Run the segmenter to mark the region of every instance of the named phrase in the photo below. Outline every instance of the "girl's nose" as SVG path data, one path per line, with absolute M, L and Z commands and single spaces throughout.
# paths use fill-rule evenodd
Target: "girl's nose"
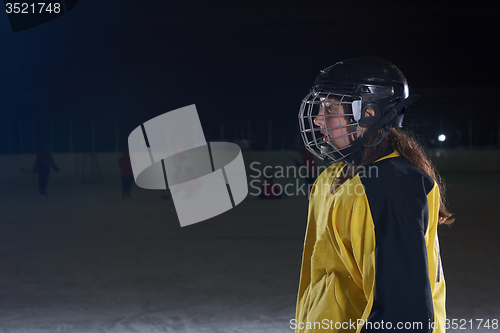
M 324 123 L 323 110 L 320 110 L 320 111 L 316 117 L 315 116 L 314 123 L 318 126 L 323 127 Z

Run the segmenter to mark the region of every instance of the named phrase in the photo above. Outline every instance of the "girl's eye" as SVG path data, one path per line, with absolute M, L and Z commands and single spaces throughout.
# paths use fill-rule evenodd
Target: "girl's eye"
M 323 103 L 321 107 L 324 113 L 335 114 L 336 114 L 338 110 L 338 106 L 340 106 L 336 103 Z
M 334 111 L 334 106 L 332 105 L 327 105 L 325 108 L 326 112 L 331 113 L 335 112 Z

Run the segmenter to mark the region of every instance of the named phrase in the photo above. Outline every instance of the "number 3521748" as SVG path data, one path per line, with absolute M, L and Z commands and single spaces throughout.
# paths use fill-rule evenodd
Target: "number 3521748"
M 445 325 L 445 329 L 459 329 L 470 330 L 475 329 L 498 330 L 499 326 L 499 322 L 498 319 L 477 319 L 473 320 L 473 319 L 468 320 L 464 319 L 446 319 Z
M 36 3 L 31 1 L 30 3 L 5 3 L 6 9 L 6 14 L 36 14 L 49 13 L 59 14 L 61 11 L 61 3 L 57 2 L 52 2 L 54 3 L 48 2 L 49 3 L 41 2 Z

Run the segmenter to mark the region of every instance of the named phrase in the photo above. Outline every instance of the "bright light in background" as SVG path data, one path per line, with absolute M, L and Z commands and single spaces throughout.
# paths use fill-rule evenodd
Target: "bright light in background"
M 444 134 L 440 134 L 438 137 L 438 141 L 443 142 L 446 140 L 446 135 Z

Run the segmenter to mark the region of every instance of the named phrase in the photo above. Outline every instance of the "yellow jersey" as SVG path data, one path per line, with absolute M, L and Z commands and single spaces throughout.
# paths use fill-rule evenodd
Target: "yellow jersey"
M 344 163 L 333 164 L 320 175 L 313 186 L 310 197 L 307 227 L 297 302 L 296 317 L 291 323 L 296 332 L 379 332 L 385 330 L 440 333 L 445 331 L 445 282 L 442 270 L 437 232 L 439 204 L 438 185 L 420 169 L 394 151 L 370 165 L 340 186 L 334 193 L 329 193 L 334 179 L 343 169 Z

